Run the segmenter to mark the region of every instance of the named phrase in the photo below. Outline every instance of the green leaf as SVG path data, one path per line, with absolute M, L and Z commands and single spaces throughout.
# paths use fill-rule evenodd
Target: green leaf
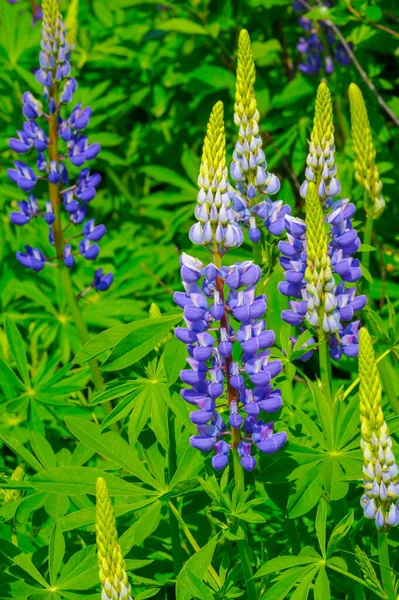
M 176 315 L 170 315 L 156 319 L 152 319 L 126 336 L 116 345 L 108 358 L 102 366 L 102 369 L 106 371 L 113 371 L 123 369 L 128 367 L 140 360 L 150 352 L 165 336 L 170 331 L 171 327 L 181 320 L 181 314 Z
M 336 501 L 346 496 L 348 492 L 349 486 L 348 482 L 343 481 L 344 477 L 344 473 L 342 471 L 339 460 L 339 456 L 327 456 L 325 460 L 322 463 L 319 470 L 319 474 L 324 487 L 330 499 Z
M 190 590 L 190 579 L 187 572 L 190 571 L 196 575 L 201 580 L 203 579 L 211 563 L 218 539 L 217 535 L 192 556 L 190 558 L 185 564 L 178 576 L 176 586 L 176 598 L 179 600 L 190 600 L 191 596 L 189 591 L 187 591 L 187 586 Z
M 305 565 L 311 565 L 317 563 L 322 559 L 306 556 L 286 556 L 281 556 L 270 560 L 265 564 L 255 573 L 254 578 L 262 578 L 269 574 L 273 574 L 280 571 L 294 567 Z
M 28 365 L 22 337 L 16 325 L 10 319 L 6 318 L 5 323 L 5 329 L 10 347 L 11 353 L 13 357 L 23 381 L 28 388 L 30 387 L 30 379 Z
M 159 489 L 157 483 L 147 471 L 141 461 L 136 451 L 122 438 L 114 432 L 101 433 L 101 428 L 97 425 L 84 419 L 73 417 L 67 417 L 65 420 L 68 428 L 81 442 L 101 455 L 107 457 L 129 473 L 134 475 L 155 489 Z
M 142 173 L 143 172 L 157 182 L 166 183 L 175 187 L 186 190 L 193 194 L 193 198 L 195 198 L 197 194 L 197 190 L 195 186 L 177 173 L 163 166 L 157 165 L 147 165 L 142 168 Z
M 98 567 L 97 558 L 95 550 L 95 544 L 84 548 L 73 554 L 64 567 L 57 582 L 57 588 L 64 590 L 72 589 L 73 590 L 83 590 L 90 589 L 98 580 Z
M 139 487 L 98 469 L 88 467 L 64 466 L 47 470 L 37 474 L 30 478 L 29 484 L 39 491 L 50 492 L 72 496 L 76 495 L 87 494 L 95 495 L 96 491 L 96 481 L 98 477 L 102 477 L 106 482 L 111 496 L 147 496 L 154 495 L 154 492 Z
M 7 400 L 13 400 L 17 394 L 17 390 L 24 390 L 25 387 L 18 377 L 17 377 L 12 369 L 0 358 L 0 386 L 3 390 Z
M 18 455 L 21 457 L 24 462 L 30 466 L 33 470 L 38 471 L 42 471 L 43 467 L 31 453 L 16 439 L 12 437 L 5 434 L 0 434 L 0 437 L 6 445 Z
M 207 30 L 201 25 L 195 22 L 188 19 L 182 18 L 173 18 L 158 24 L 158 29 L 165 31 L 173 31 L 190 35 L 209 35 Z
M 312 469 L 305 474 L 307 475 L 295 481 L 295 485 L 289 497 L 287 506 L 288 518 L 295 518 L 303 515 L 309 512 L 319 501 L 322 491 L 322 484 L 316 469 Z
M 331 535 L 328 543 L 327 552 L 327 557 L 329 558 L 335 552 L 338 547 L 340 543 L 347 534 L 352 526 L 354 518 L 354 511 L 350 511 L 335 527 Z
M 172 386 L 178 378 L 181 370 L 184 369 L 188 355 L 187 348 L 185 344 L 184 344 L 173 335 L 168 341 L 165 347 L 163 358 L 164 367 L 168 384 L 170 386 Z
M 49 545 L 49 573 L 50 583 L 53 587 L 56 582 L 58 573 L 60 569 L 65 551 L 65 542 L 63 534 L 61 528 L 56 520 L 50 536 Z
M 42 435 L 35 431 L 30 431 L 30 443 L 32 448 L 42 464 L 44 468 L 49 468 L 56 467 L 57 465 L 56 457 L 50 444 Z
M 321 497 L 317 511 L 315 527 L 321 553 L 324 559 L 326 558 L 326 523 L 328 507 L 327 502 Z
M 145 511 L 135 523 L 124 532 L 119 541 L 123 555 L 127 554 L 134 545 L 139 545 L 150 535 L 156 530 L 160 522 L 162 507 L 162 502 L 157 500 L 149 507 Z
M 314 586 L 314 600 L 330 600 L 331 597 L 330 590 L 329 580 L 327 575 L 325 566 L 322 565 L 317 576 Z
M 268 589 L 266 593 L 263 595 L 261 600 L 286 600 L 291 589 L 305 577 L 311 574 L 313 579 L 315 571 L 314 566 L 307 566 L 303 567 L 300 567 L 290 570 L 281 577 L 278 582 Z

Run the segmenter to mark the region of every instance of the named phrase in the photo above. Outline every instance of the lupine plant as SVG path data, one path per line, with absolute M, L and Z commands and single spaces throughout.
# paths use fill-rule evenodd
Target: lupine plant
M 362 41 L 393 32 L 373 5 L 293 1 L 249 2 L 243 13 L 236 3 L 220 8 L 206 3 L 148 4 L 42 0 L 42 22 L 32 25 L 29 1 L 0 4 L 2 85 L 9 85 L 0 113 L 9 145 L 0 148 L 6 169 L 0 183 L 4 198 L 0 299 L 4 315 L 0 328 L 0 436 L 3 452 L 0 486 L 1 598 L 19 600 L 247 599 L 254 600 L 397 600 L 399 589 L 397 547 L 399 542 L 398 383 L 399 330 L 395 312 L 399 296 L 394 276 L 399 257 L 395 245 L 397 205 L 392 201 L 394 180 L 385 175 L 397 163 L 395 119 L 380 114 L 376 101 L 396 83 L 373 63 L 361 65 Z M 298 45 L 305 59 L 297 66 L 297 11 L 306 36 Z M 25 121 L 14 136 L 12 132 L 21 97 Z M 13 34 L 24 22 L 27 53 Z M 352 30 L 341 15 L 350 9 Z M 101 251 L 101 266 L 89 269 Z M 39 65 L 33 62 L 40 43 Z

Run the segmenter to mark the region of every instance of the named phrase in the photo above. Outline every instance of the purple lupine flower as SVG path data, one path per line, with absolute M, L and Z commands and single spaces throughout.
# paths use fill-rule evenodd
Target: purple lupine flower
M 324 21 L 315 22 L 302 16 L 298 17 L 298 23 L 308 36 L 306 37 L 301 37 L 297 47 L 298 52 L 302 55 L 302 61 L 299 65 L 300 71 L 307 75 L 317 75 L 324 68 L 325 73 L 329 75 L 334 72 L 334 61 L 344 66 L 350 65 L 350 57 L 341 42 L 335 38 L 334 30 Z M 295 12 L 302 13 L 308 9 L 298 0 L 294 0 L 293 7 Z M 327 7 L 333 6 L 333 2 L 324 0 L 323 5 Z M 324 44 L 320 38 L 320 33 L 327 44 Z
M 264 295 L 256 296 L 255 287 L 261 276 L 261 269 L 251 261 L 220 267 L 212 263 L 204 267 L 202 263 L 193 257 L 183 253 L 180 260 L 182 278 L 185 292 L 175 292 L 175 303 L 183 309 L 186 327 L 176 328 L 175 334 L 188 348 L 188 368 L 181 371 L 181 379 L 188 387 L 180 391 L 183 399 L 198 409 L 190 413 L 190 419 L 197 427 L 198 434 L 190 437 L 190 444 L 204 452 L 215 451 L 212 463 L 216 470 L 223 469 L 228 463 L 228 454 L 235 439 L 245 437 L 237 446 L 243 468 L 249 471 L 255 467 L 256 459 L 251 453 L 255 447 L 263 453 L 271 453 L 279 449 L 286 440 L 286 433 L 274 433 L 272 422 L 265 426 L 261 420 L 254 419 L 261 413 L 273 413 L 282 407 L 281 392 L 273 388 L 272 381 L 283 369 L 280 361 L 271 359 L 270 351 L 275 339 L 274 332 L 266 329 L 264 314 L 266 310 L 266 299 Z M 233 360 L 234 345 L 240 346 L 242 356 L 239 361 Z M 226 315 L 231 313 L 238 324 L 235 330 L 228 322 Z
M 352 322 L 355 313 L 365 307 L 366 299 L 365 295 L 357 295 L 355 284 L 360 278 L 362 274 L 359 260 L 353 257 L 360 247 L 360 241 L 352 222 L 356 208 L 348 199 L 338 200 L 334 198 L 340 193 L 340 184 L 336 177 L 334 134 L 330 92 L 325 84 L 320 84 L 316 101 L 316 114 L 307 157 L 306 179 L 301 187 L 301 195 L 308 200 L 307 195 L 311 185 L 316 193 L 316 209 L 320 204 L 324 210 L 324 224 L 323 214 L 319 208 L 320 219 L 319 246 L 327 255 L 324 275 L 325 287 L 323 291 L 324 301 L 323 327 L 329 343 L 331 357 L 338 361 L 343 354 L 356 357 L 358 350 L 358 321 Z M 287 234 L 287 241 L 279 241 L 279 247 L 281 254 L 280 263 L 285 272 L 285 281 L 279 283 L 279 292 L 291 298 L 288 309 L 282 312 L 282 319 L 295 327 L 301 327 L 307 324 L 317 337 L 315 328 L 318 324 L 318 299 L 311 287 L 307 275 L 308 262 L 307 224 L 301 219 L 289 215 L 285 217 Z M 315 216 L 311 214 L 309 228 L 311 232 Z M 307 353 L 302 359 L 307 359 L 311 356 Z
M 22 190 L 28 193 L 27 200 L 18 203 L 19 212 L 11 212 L 10 219 L 13 224 L 23 226 L 34 218 L 42 218 L 49 225 L 49 242 L 56 247 L 58 261 L 64 261 L 66 268 L 74 268 L 76 251 L 69 242 L 82 235 L 83 239 L 78 244 L 78 250 L 87 260 L 94 260 L 100 251 L 98 242 L 106 232 L 105 226 L 91 219 L 85 223 L 87 206 L 96 195 L 101 176 L 97 173 L 92 174 L 85 163 L 95 158 L 101 150 L 98 142 L 90 143 L 84 132 L 89 123 L 92 112 L 91 107 L 84 107 L 79 103 L 68 112 L 67 106 L 72 100 L 78 84 L 70 75 L 71 71 L 65 27 L 60 15 L 57 2 L 53 0 L 44 4 L 40 59 L 40 67 L 36 74 L 36 79 L 43 87 L 43 97 L 48 106 L 45 110 L 42 102 L 27 90 L 22 97 L 23 106 L 22 111 L 26 121 L 15 137 L 9 141 L 10 149 L 19 154 L 36 152 L 35 167 L 20 160 L 14 162 L 14 169 L 8 169 L 8 176 Z M 17 259 L 24 265 L 37 271 L 47 263 L 41 250 L 28 248 L 26 253 L 17 252 Z M 39 179 L 48 180 L 51 201 L 38 199 L 31 194 Z M 93 288 L 104 290 L 112 284 L 112 277 L 104 276 L 96 270 Z M 72 236 L 70 240 L 64 240 L 61 232 L 68 226 L 80 226 L 78 235 Z M 75 182 L 70 181 L 67 164 L 69 160 L 72 165 L 82 167 Z M 61 203 L 54 201 L 55 196 L 60 197 Z M 61 220 L 60 224 L 55 225 L 56 220 Z

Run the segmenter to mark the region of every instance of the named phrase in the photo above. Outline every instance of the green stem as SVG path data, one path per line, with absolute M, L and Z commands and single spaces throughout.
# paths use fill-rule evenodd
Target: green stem
M 183 557 L 179 526 L 171 506 L 169 506 L 169 517 L 172 551 L 174 570 L 177 577 L 183 565 Z M 169 409 L 169 435 L 170 445 L 168 455 L 168 477 L 170 482 L 176 470 L 177 466 L 176 441 L 175 436 L 175 427 L 174 416 Z M 170 504 L 176 508 L 174 501 L 171 499 Z
M 382 531 L 378 532 L 378 545 L 379 555 L 380 569 L 382 581 L 385 593 L 386 593 L 388 600 L 396 600 L 396 596 L 393 583 L 392 572 L 390 566 L 389 552 L 388 541 L 388 532 Z
M 323 327 L 323 314 L 321 311 L 320 318 L 320 322 L 318 339 L 319 343 L 319 358 L 320 376 L 326 398 L 332 403 L 332 397 L 330 375 L 331 371 L 330 360 L 327 343 L 327 341 Z
M 79 338 L 83 346 L 90 340 L 87 328 L 80 311 L 77 302 L 73 289 L 69 271 L 65 265 L 63 260 L 65 243 L 63 234 L 60 209 L 61 205 L 59 184 L 49 182 L 49 198 L 52 204 L 55 219 L 52 227 L 54 238 L 54 242 L 58 263 L 62 288 L 78 333 Z M 49 118 L 49 155 L 50 161 L 55 161 L 58 167 L 59 160 L 58 141 L 58 109 Z M 97 361 L 94 359 L 89 362 L 90 368 L 94 385 L 97 390 L 102 388 L 104 384 Z M 57 98 L 58 90 L 55 84 L 52 99 L 57 103 Z M 108 413 L 112 409 L 112 405 L 108 404 Z
M 371 245 L 371 241 L 372 237 L 374 220 L 372 215 L 368 213 L 367 215 L 365 227 L 363 243 L 366 245 Z M 371 253 L 367 251 L 363 253 L 362 264 L 365 270 L 369 271 L 370 265 L 370 255 Z
M 363 580 L 357 577 L 348 571 L 346 571 L 342 569 L 327 561 L 326 566 L 328 568 L 356 582 L 360 585 L 363 586 L 369 590 L 370 590 L 369 585 Z M 373 589 L 373 593 L 384 600 L 387 600 L 385 595 L 384 595 L 378 591 Z
M 177 509 L 171 501 L 169 501 L 168 505 L 170 509 L 176 518 L 188 540 L 195 552 L 200 552 L 201 548 L 197 542 Z M 219 576 L 211 564 L 208 568 L 208 570 L 215 582 L 219 588 L 221 584 Z
M 242 570 L 244 578 L 247 595 L 252 600 L 257 600 L 258 596 L 256 586 L 253 577 L 252 560 L 250 547 L 248 541 L 248 531 L 246 525 L 242 523 L 241 527 L 244 532 L 244 539 L 238 540 L 237 544 L 240 556 Z M 233 446 L 234 477 L 235 485 L 239 493 L 243 493 L 245 489 L 244 470 L 240 463 L 240 457 L 236 448 Z
M 257 242 L 253 242 L 253 256 L 255 264 L 256 264 L 262 268 L 263 264 L 262 239 Z

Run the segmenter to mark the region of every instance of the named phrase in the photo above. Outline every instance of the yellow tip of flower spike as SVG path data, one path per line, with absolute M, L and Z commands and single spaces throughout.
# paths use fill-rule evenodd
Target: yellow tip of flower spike
M 375 164 L 376 153 L 366 107 L 362 93 L 359 87 L 352 82 L 349 87 L 349 94 L 351 114 L 352 136 L 352 140 L 355 157 L 355 177 L 357 181 L 365 190 L 369 195 L 371 202 L 370 211 L 376 216 L 383 210 L 385 203 L 381 195 L 382 185 L 378 171 Z
M 222 102 L 218 101 L 213 107 L 207 127 L 207 132 L 205 137 L 203 146 L 201 172 L 203 176 L 207 176 L 210 184 L 216 173 L 222 173 L 226 166 L 226 147 L 224 121 L 224 107 Z
M 238 58 L 236 78 L 236 83 L 235 106 L 234 111 L 236 124 L 240 125 L 242 121 L 247 122 L 256 117 L 257 107 L 254 92 L 254 86 L 256 77 L 255 66 L 252 53 L 250 37 L 246 29 L 240 31 L 238 42 Z
M 13 501 L 20 499 L 20 490 L 16 489 L 7 489 L 4 493 L 4 503 L 6 504 Z M 24 476 L 24 468 L 21 466 L 17 466 L 13 472 L 10 479 L 12 481 L 22 481 Z
M 116 527 L 114 513 L 106 482 L 103 478 L 98 478 L 96 484 L 96 531 L 99 571 L 99 576 L 102 587 L 102 600 L 112 599 L 125 600 L 131 600 L 130 587 L 125 569 L 125 564 L 118 541 L 118 537 Z
M 327 146 L 330 148 L 334 145 L 334 136 L 333 115 L 331 95 L 330 91 L 326 84 L 322 82 L 319 86 L 317 92 L 313 128 L 311 136 L 311 140 L 315 147 L 316 153 L 321 153 L 321 151 L 325 151 Z
M 377 365 L 371 338 L 367 330 L 362 328 L 359 335 L 359 374 L 360 384 L 359 388 L 360 410 L 363 437 L 369 441 L 371 440 L 372 433 L 379 429 L 383 425 L 384 421 L 381 405 L 382 389 Z

